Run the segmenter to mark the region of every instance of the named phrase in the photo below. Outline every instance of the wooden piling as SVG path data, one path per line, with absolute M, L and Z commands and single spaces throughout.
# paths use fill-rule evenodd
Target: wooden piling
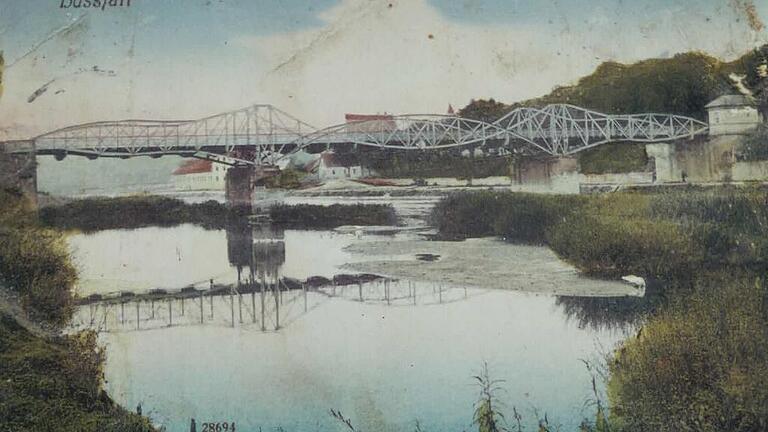
M 234 329 L 235 324 L 234 321 L 234 300 L 232 290 L 230 290 L 230 297 L 231 317 L 231 324 Z
M 256 324 L 256 312 L 255 293 L 255 289 L 252 289 L 251 293 L 252 313 L 252 322 Z M 254 287 L 252 286 L 252 288 L 256 288 Z

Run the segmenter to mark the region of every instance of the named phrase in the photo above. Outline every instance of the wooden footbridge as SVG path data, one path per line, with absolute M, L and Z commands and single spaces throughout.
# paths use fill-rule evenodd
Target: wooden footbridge
M 337 299 L 390 306 L 406 306 L 446 304 L 467 299 L 471 293 L 465 288 L 451 288 L 435 283 L 421 283 L 386 278 L 369 274 L 351 275 L 338 275 L 332 279 L 312 277 L 302 281 L 275 275 L 268 280 L 265 276 L 250 278 L 234 284 L 217 284 L 211 280 L 207 287 L 187 287 L 175 290 L 153 289 L 143 292 L 123 292 L 84 297 L 77 300 L 78 307 L 71 325 L 72 330 L 92 329 L 101 332 L 114 332 L 137 331 L 192 325 L 214 325 L 234 327 L 255 327 L 264 332 L 281 330 L 329 299 Z

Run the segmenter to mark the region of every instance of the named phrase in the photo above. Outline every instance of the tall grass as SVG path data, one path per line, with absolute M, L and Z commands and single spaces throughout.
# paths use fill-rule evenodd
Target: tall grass
M 0 314 L 0 396 L 0 422 L 6 430 L 13 431 L 100 432 L 104 431 L 127 432 L 151 432 L 155 430 L 147 419 L 130 413 L 116 405 L 102 389 L 102 379 L 103 351 L 98 347 L 95 333 L 90 332 L 49 340 L 34 336 L 22 328 L 10 317 Z
M 20 326 L 17 321 L 28 317 L 10 316 L 4 310 L 0 314 L 0 422 L 7 430 L 30 431 L 93 431 L 150 432 L 154 430 L 146 419 L 128 413 L 113 403 L 102 389 L 102 377 L 103 353 L 97 345 L 95 333 L 87 332 L 69 336 L 35 335 Z M 39 227 L 34 212 L 21 194 L 14 190 L 0 190 L 0 290 L 5 301 L 9 291 L 19 298 L 29 317 L 50 327 L 62 326 L 70 319 L 73 307 L 72 287 L 78 275 L 71 262 L 67 246 L 60 232 Z
M 596 196 L 540 195 L 503 192 L 462 193 L 446 197 L 433 211 L 432 218 L 442 236 L 451 239 L 485 236 L 498 236 L 513 242 L 547 244 L 559 255 L 590 275 L 613 277 L 631 274 L 671 281 L 684 281 L 698 269 L 737 265 L 760 269 L 765 266 L 768 249 L 768 193 L 759 189 L 721 189 L 713 191 L 667 192 L 648 194 L 630 192 Z
M 559 221 L 566 220 L 579 210 L 586 201 L 585 197 L 569 195 L 544 195 L 532 194 L 483 191 L 481 192 L 462 192 L 450 195 L 439 202 L 432 211 L 430 219 L 443 237 L 454 239 L 488 236 L 499 236 L 509 240 L 528 243 L 544 243 L 546 239 L 546 230 Z
M 64 324 L 71 316 L 73 301 L 72 288 L 78 276 L 71 262 L 67 245 L 60 233 L 37 226 L 35 216 L 28 204 L 18 192 L 11 190 L 2 190 L 0 194 L 0 259 L 0 286 L 15 293 L 33 319 L 44 321 L 56 325 Z
M 693 294 L 676 297 L 645 325 L 637 336 L 625 341 L 610 362 L 609 396 L 612 403 L 612 421 L 624 431 L 768 431 L 768 304 L 765 282 L 733 274 L 709 274 L 707 279 L 700 280 Z
M 147 195 L 110 198 L 88 198 L 74 201 L 58 206 L 46 207 L 40 210 L 40 219 L 45 225 L 61 229 L 75 229 L 87 232 L 107 229 L 138 228 L 148 226 L 171 226 L 186 223 L 193 223 L 212 229 L 223 228 L 233 211 L 222 204 L 212 200 L 207 202 L 190 204 L 174 198 Z
M 443 235 L 455 238 L 479 235 L 495 235 L 522 242 L 539 240 L 588 274 L 614 277 L 630 273 L 657 280 L 664 291 L 664 301 L 654 300 L 651 310 L 629 311 L 647 316 L 637 336 L 626 341 L 609 360 L 610 421 L 598 420 L 590 430 L 651 431 L 768 431 L 768 293 L 765 276 L 768 259 L 768 191 L 758 188 L 721 188 L 710 190 L 657 191 L 652 193 L 623 193 L 585 197 L 534 196 L 509 193 L 458 195 L 446 199 L 433 214 Z M 597 306 L 597 314 L 605 312 L 600 302 L 569 300 L 563 303 L 582 323 L 595 321 L 583 315 Z

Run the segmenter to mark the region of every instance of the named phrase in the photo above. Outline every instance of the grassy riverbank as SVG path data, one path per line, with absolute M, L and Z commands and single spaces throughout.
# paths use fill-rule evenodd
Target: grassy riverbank
M 181 224 L 196 224 L 208 229 L 223 229 L 229 224 L 248 215 L 248 210 L 244 208 L 230 208 L 223 204 L 215 201 L 191 204 L 174 198 L 155 196 L 129 196 L 113 198 L 89 198 L 70 202 L 62 205 L 46 207 L 40 210 L 39 215 L 40 221 L 47 226 L 64 230 L 77 230 L 88 232 L 111 229 L 131 229 L 152 226 L 173 226 Z M 393 225 L 398 222 L 394 209 L 387 205 L 360 205 L 354 204 L 325 206 L 311 205 L 281 205 L 273 207 L 270 211 L 270 216 L 274 224 L 292 228 L 326 229 L 344 225 Z
M 73 288 L 77 275 L 60 232 L 38 227 L 34 214 L 23 196 L 15 190 L 0 190 L 0 422 L 9 431 L 83 431 L 148 432 L 154 430 L 146 419 L 129 413 L 112 402 L 102 389 L 103 352 L 97 347 L 95 333 L 86 332 L 66 337 L 59 335 L 58 328 L 67 322 L 71 316 L 73 304 Z
M 662 295 L 654 298 L 653 307 L 641 310 L 641 331 L 623 343 L 608 359 L 608 391 L 611 408 L 610 430 L 623 431 L 758 431 L 768 429 L 768 291 L 765 279 L 768 245 L 768 191 L 756 188 L 684 189 L 587 196 L 565 196 L 483 192 L 457 194 L 444 199 L 431 215 L 442 236 L 457 239 L 482 236 L 498 236 L 514 242 L 545 244 L 587 274 L 612 278 L 632 273 L 653 280 Z M 591 305 L 569 299 L 567 303 L 578 313 L 589 314 Z M 590 316 L 578 317 L 583 323 L 602 322 Z
M 485 236 L 498 236 L 511 241 L 548 245 L 560 256 L 591 276 L 617 277 L 629 274 L 672 282 L 690 281 L 691 274 L 701 269 L 713 271 L 724 267 L 737 266 L 755 270 L 764 268 L 768 252 L 768 191 L 761 189 L 728 189 L 712 190 L 677 190 L 654 193 L 629 192 L 604 195 L 582 196 L 543 195 L 497 192 L 462 193 L 453 195 L 440 202 L 433 211 L 432 218 L 443 236 L 455 239 Z
M 215 201 L 191 204 L 174 198 L 146 195 L 109 198 L 88 198 L 72 201 L 62 205 L 46 207 L 39 211 L 40 220 L 43 224 L 60 229 L 75 229 L 87 232 L 110 229 L 124 229 L 151 226 L 169 226 L 190 223 L 213 229 L 224 227 L 228 217 L 234 213 L 224 205 Z
M 118 407 L 107 395 L 102 388 L 102 375 L 103 353 L 96 343 L 95 333 L 88 332 L 69 337 L 43 338 L 32 334 L 17 324 L 13 318 L 0 313 L 0 396 L 0 422 L 7 430 L 37 432 L 85 432 L 149 432 L 154 430 L 148 420 Z

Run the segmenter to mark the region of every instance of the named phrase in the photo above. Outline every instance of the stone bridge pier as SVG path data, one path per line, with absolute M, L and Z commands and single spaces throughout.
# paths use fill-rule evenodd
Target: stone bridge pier
M 10 141 L 0 144 L 0 187 L 20 190 L 29 201 L 35 209 L 37 207 L 37 168 L 34 143 L 30 141 Z
M 227 170 L 225 178 L 225 195 L 227 207 L 245 207 L 250 209 L 251 205 L 251 198 L 254 187 L 254 169 L 251 167 L 232 167 Z
M 250 212 L 253 208 L 253 195 L 256 188 L 263 185 L 265 179 L 279 175 L 280 171 L 278 167 L 264 166 L 258 166 L 254 167 L 246 166 L 236 166 L 228 169 L 225 178 L 225 196 L 227 206 L 232 208 L 237 207 L 246 209 Z

